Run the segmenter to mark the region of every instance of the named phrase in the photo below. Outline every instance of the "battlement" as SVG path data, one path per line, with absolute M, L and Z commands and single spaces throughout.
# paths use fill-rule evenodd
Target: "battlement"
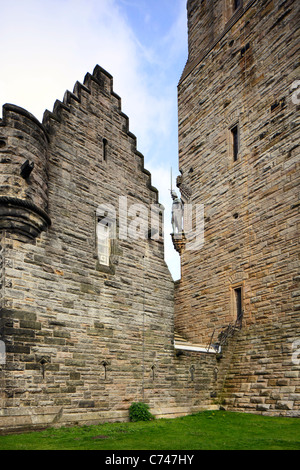
M 28 121 L 28 125 L 32 128 L 36 127 L 36 131 L 42 131 L 42 133 L 48 141 L 48 136 L 46 131 L 44 127 L 36 117 L 25 109 L 20 107 L 13 104 L 7 104 L 9 103 L 3 105 L 2 119 L 0 119 L 0 128 L 10 124 L 10 123 L 16 119 L 15 115 L 19 115 L 24 117 Z M 29 125 L 29 121 L 31 124 Z

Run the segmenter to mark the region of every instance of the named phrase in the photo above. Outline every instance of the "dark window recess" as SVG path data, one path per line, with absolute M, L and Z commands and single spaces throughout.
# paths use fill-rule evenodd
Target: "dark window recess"
M 234 3 L 234 10 L 235 10 L 241 7 L 241 2 L 242 4 L 241 0 L 234 0 L 233 5 Z
M 102 360 L 102 365 L 104 368 L 104 378 L 106 381 L 107 377 L 107 370 L 108 362 L 104 360 L 103 362 Z
M 155 366 L 154 363 L 151 367 L 152 373 L 152 378 L 154 382 L 155 379 Z
M 271 112 L 272 112 L 277 109 L 281 109 L 284 108 L 285 104 L 285 99 L 284 97 L 278 101 L 275 101 L 271 106 Z
M 106 161 L 107 161 L 107 145 L 108 143 L 106 139 L 103 139 L 103 160 Z
M 236 161 L 238 160 L 239 148 L 239 133 L 238 126 L 235 126 L 235 127 L 231 129 L 232 141 L 233 156 L 233 160 Z
M 279 105 L 278 101 L 277 101 L 271 105 L 271 112 L 275 110 L 273 109 L 276 109 Z
M 241 324 L 242 322 L 243 315 L 242 302 L 242 288 L 240 287 L 234 289 L 235 293 L 235 297 L 236 307 L 237 319 L 236 317 L 237 322 Z
M 241 52 L 241 56 L 242 58 L 249 49 L 250 47 L 250 44 L 248 43 L 242 48 L 241 49 L 240 54 Z
M 30 175 L 33 170 L 34 166 L 34 162 L 29 162 L 31 161 L 27 160 L 22 164 L 20 171 L 21 176 L 25 179 L 29 178 Z

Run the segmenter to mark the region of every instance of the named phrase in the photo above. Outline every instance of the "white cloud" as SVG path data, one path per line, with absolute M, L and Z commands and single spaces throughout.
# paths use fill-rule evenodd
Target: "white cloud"
M 41 120 L 43 113 L 46 108 L 51 110 L 56 99 L 62 99 L 66 89 L 72 90 L 76 80 L 82 81 L 86 72 L 91 72 L 97 63 L 113 75 L 115 91 L 121 96 L 124 110 L 133 125 L 131 130 L 137 137 L 142 146 L 141 151 L 147 153 L 156 135 L 167 135 L 170 124 L 171 111 L 174 106 L 174 96 L 162 90 L 158 79 L 155 85 L 154 74 L 149 79 L 148 68 L 155 63 L 155 52 L 142 46 L 126 22 L 115 0 L 53 0 L 49 1 L 31 0 L 13 0 L 6 2 L 0 0 L 2 23 L 2 43 L 0 79 L 5 85 L 0 88 L 0 103 L 10 102 L 26 108 Z
M 5 91 L 9 99 L 25 105 L 36 113 L 40 119 L 46 106 L 52 108 L 55 100 L 63 96 L 65 89 L 72 89 L 76 80 L 82 81 L 86 72 L 92 71 L 96 64 L 109 68 L 109 72 L 127 76 L 128 71 L 137 67 L 134 39 L 131 32 L 119 12 L 114 0 L 58 0 L 45 1 L 35 0 L 12 0 L 8 2 L 3 2 L 2 19 L 2 57 L 1 78 L 8 84 Z M 0 97 L 2 102 L 7 100 L 7 96 L 3 97 L 3 90 L 0 90 Z

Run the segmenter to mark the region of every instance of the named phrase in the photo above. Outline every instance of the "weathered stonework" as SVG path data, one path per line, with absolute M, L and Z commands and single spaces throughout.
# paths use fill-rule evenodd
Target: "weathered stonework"
M 1 247 L 0 252 L 1 313 L 0 338 L 6 345 L 6 365 L 0 365 L 1 381 L 0 404 L 0 430 L 7 431 L 55 425 L 93 423 L 114 420 L 127 420 L 129 406 L 134 401 L 147 401 L 156 416 L 178 416 L 210 406 L 210 394 L 215 385 L 212 372 L 216 356 L 186 351 L 179 355 L 174 346 L 174 292 L 173 281 L 164 260 L 163 240 L 159 237 L 131 239 L 115 238 L 108 267 L 100 264 L 97 253 L 96 232 L 96 213 L 99 205 L 109 204 L 118 209 L 121 197 L 127 197 L 127 209 L 138 203 L 149 209 L 153 204 L 159 209 L 157 190 L 151 186 L 151 175 L 144 167 L 143 156 L 136 150 L 136 138 L 129 130 L 128 117 L 121 112 L 120 99 L 113 91 L 111 76 L 97 65 L 93 74 L 87 74 L 83 85 L 77 82 L 73 93 L 67 92 L 63 102 L 56 101 L 52 114 L 46 110 L 42 124 L 25 111 L 15 106 L 5 105 L 0 130 L 1 188 L 2 204 L 0 208 Z M 19 174 L 25 160 L 34 161 L 34 169 L 25 179 Z M 42 230 L 33 231 L 34 219 L 45 220 Z
M 236 322 L 238 301 L 243 325 L 229 341 L 229 351 L 236 347 L 231 363 L 226 352 L 220 366 L 225 380 L 219 384 L 229 408 L 244 410 L 276 412 L 280 409 L 292 414 L 299 414 L 299 360 L 292 362 L 292 346 L 300 335 L 299 308 L 299 240 L 298 236 L 299 204 L 299 107 L 293 98 L 292 85 L 300 75 L 298 56 L 299 46 L 298 26 L 299 18 L 299 3 L 295 1 L 245 1 L 234 11 L 234 2 L 189 0 L 189 58 L 178 87 L 179 113 L 179 167 L 181 171 L 179 188 L 184 185 L 190 189 L 189 204 L 204 204 L 205 241 L 203 248 L 199 251 L 183 250 L 181 258 L 182 279 L 176 286 L 176 329 L 189 340 L 206 345 L 217 341 L 219 335 L 228 325 Z M 226 361 L 230 368 L 227 375 Z M 280 402 L 289 404 L 281 407 Z
M 283 319 L 275 324 L 265 325 L 256 324 L 238 332 L 232 341 L 224 348 L 222 361 L 227 362 L 228 369 L 223 363 L 218 380 L 218 402 L 227 409 L 237 411 L 243 411 L 257 413 L 295 417 L 299 417 L 300 400 L 299 363 L 292 359 L 297 356 L 294 344 L 295 340 L 299 334 L 295 325 L 299 320 L 295 313 L 292 318 Z
M 128 419 L 128 408 L 133 401 L 146 401 L 156 416 L 178 416 L 208 408 L 233 410 L 289 416 L 300 416 L 299 352 L 300 348 L 298 269 L 298 191 L 299 107 L 292 99 L 291 85 L 299 77 L 296 33 L 299 8 L 296 1 L 243 0 L 235 11 L 231 0 L 188 0 L 189 58 L 179 84 L 179 159 L 181 174 L 176 180 L 184 202 L 191 205 L 204 204 L 204 246 L 196 251 L 190 249 L 188 237 L 173 236 L 175 247 L 181 255 L 182 279 L 174 284 L 164 260 L 164 245 L 160 235 L 161 217 L 157 190 L 151 185 L 151 175 L 144 167 L 144 158 L 137 150 L 135 137 L 129 130 L 128 117 L 121 111 L 121 99 L 114 93 L 112 76 L 98 66 L 59 101 L 55 103 L 53 112 L 46 111 L 42 124 L 26 111 L 13 105 L 4 105 L 0 134 L 0 338 L 6 349 L 6 363 L 0 365 L 0 432 Z M 116 231 L 118 236 L 111 242 L 109 252 L 100 252 L 97 236 L 102 217 L 98 209 L 103 206 L 116 208 L 116 222 L 109 220 L 101 229 Z M 122 219 L 136 203 L 145 236 L 134 239 L 120 236 Z M 141 206 L 158 211 L 158 236 L 154 236 Z

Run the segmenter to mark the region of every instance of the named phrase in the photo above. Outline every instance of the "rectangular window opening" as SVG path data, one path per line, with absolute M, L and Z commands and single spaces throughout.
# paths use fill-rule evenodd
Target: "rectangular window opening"
M 239 287 L 234 289 L 235 300 L 236 316 L 236 321 L 241 325 L 243 317 L 242 295 L 242 287 Z
M 107 145 L 108 143 L 106 139 L 104 137 L 103 142 L 103 159 L 106 163 L 107 159 Z
M 235 162 L 238 161 L 239 153 L 239 129 L 238 124 L 231 129 L 231 140 L 233 159 Z
M 241 0 L 235 0 L 233 1 L 234 11 L 241 7 Z

